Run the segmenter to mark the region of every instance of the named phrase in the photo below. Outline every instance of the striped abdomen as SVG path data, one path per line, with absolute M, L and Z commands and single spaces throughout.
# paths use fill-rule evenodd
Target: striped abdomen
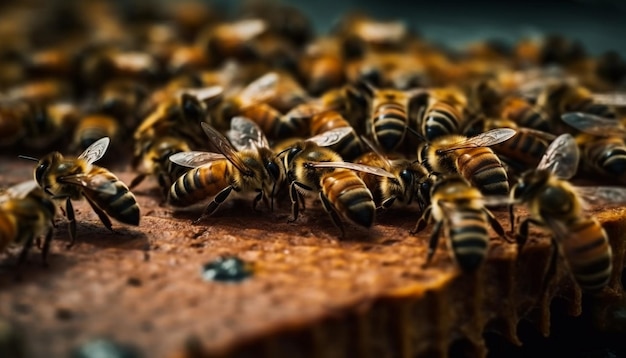
M 368 228 L 372 226 L 374 219 L 376 210 L 372 195 L 361 179 L 353 171 L 342 169 L 337 169 L 321 177 L 321 184 L 322 192 L 333 205 L 338 212 L 351 221 L 361 226 Z
M 616 137 L 593 137 L 581 142 L 580 144 L 583 163 L 595 169 L 605 175 L 621 179 L 626 179 L 626 145 L 623 139 Z
M 115 193 L 110 193 L 105 190 L 101 190 L 96 186 L 83 187 L 83 194 L 98 207 L 111 217 L 122 223 L 133 225 L 138 225 L 140 218 L 140 210 L 135 198 L 126 185 L 122 182 L 113 174 L 106 169 L 94 166 L 88 175 L 91 181 L 95 183 L 96 177 L 104 185 L 113 185 L 115 189 Z
M 382 103 L 376 107 L 372 116 L 372 133 L 377 142 L 384 151 L 388 152 L 392 151 L 400 145 L 404 137 L 408 120 L 407 113 L 405 107 L 398 103 L 389 102 L 391 103 Z
M 489 147 L 478 147 L 477 148 L 463 149 L 458 150 L 458 156 L 456 162 L 458 172 L 480 190 L 483 195 L 508 195 L 509 190 L 509 186 L 507 174 L 499 159 Z
M 547 117 L 535 107 L 522 98 L 515 98 L 509 100 L 502 111 L 502 118 L 509 119 L 513 121 L 522 127 L 530 128 L 546 132 L 550 132 L 550 124 Z
M 612 253 L 606 233 L 597 220 L 590 218 L 586 218 L 567 223 L 566 227 L 568 231 L 564 237 L 558 237 L 565 258 L 576 280 L 582 289 L 590 291 L 595 291 L 601 289 L 608 284 L 612 268 Z
M 230 163 L 225 159 L 210 162 L 206 164 L 188 171 L 177 179 L 171 187 L 169 193 L 169 204 L 180 207 L 194 204 L 216 195 L 223 189 L 229 186 L 230 170 Z
M 500 155 L 504 156 L 518 163 L 523 164 L 530 168 L 536 167 L 544 154 L 549 144 L 547 140 L 538 136 L 533 133 L 528 131 L 524 128 L 518 128 L 516 134 L 507 141 L 491 146 L 492 150 Z
M 445 102 L 441 101 L 438 101 L 434 103 L 426 110 L 422 119 L 421 127 L 421 131 L 424 136 L 429 142 L 442 136 L 457 133 L 461 118 L 461 114 L 456 108 Z
M 333 110 L 329 110 L 315 115 L 311 118 L 310 127 L 310 132 L 312 136 L 324 133 L 337 128 L 351 127 L 350 123 L 338 112 Z M 363 153 L 360 140 L 355 132 L 351 131 L 337 143 L 329 147 L 331 149 L 340 155 L 344 160 L 351 161 Z
M 459 208 L 448 217 L 447 224 L 447 233 L 451 244 L 451 248 L 458 263 L 463 271 L 470 272 L 478 268 L 486 255 L 489 238 L 486 217 L 482 210 L 470 208 Z

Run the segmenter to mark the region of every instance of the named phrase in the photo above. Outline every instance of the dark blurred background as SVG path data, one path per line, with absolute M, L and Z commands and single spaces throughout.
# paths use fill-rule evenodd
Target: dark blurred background
M 615 50 L 626 56 L 626 0 L 570 0 L 528 1 L 519 0 L 499 1 L 476 0 L 472 1 L 432 0 L 424 1 L 336 0 L 313 0 L 283 1 L 301 8 L 312 20 L 318 32 L 328 31 L 339 18 L 348 11 L 360 11 L 381 19 L 402 19 L 425 38 L 448 45 L 453 48 L 459 47 L 468 42 L 489 38 L 494 38 L 514 42 L 525 37 L 537 37 L 547 33 L 560 33 L 581 41 L 589 53 L 596 55 L 609 50 Z M 215 0 L 211 2 L 223 8 L 234 10 L 242 1 L 222 0 Z

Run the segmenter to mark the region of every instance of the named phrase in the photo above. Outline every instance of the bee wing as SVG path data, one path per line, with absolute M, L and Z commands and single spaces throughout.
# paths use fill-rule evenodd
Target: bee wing
M 450 146 L 442 150 L 442 152 L 447 152 L 465 148 L 480 147 L 484 147 L 493 145 L 498 144 L 507 140 L 514 136 L 516 134 L 516 130 L 509 128 L 500 128 L 494 129 L 488 131 L 453 144 Z
M 260 19 L 245 19 L 236 22 L 230 26 L 230 31 L 234 32 L 239 37 L 244 40 L 249 40 L 262 33 L 267 29 L 268 25 L 264 20 Z
M 556 138 L 556 135 L 546 132 L 530 128 L 522 127 L 515 129 L 519 132 L 524 132 L 530 134 L 531 134 L 537 137 L 551 142 L 552 141 Z
M 190 151 L 186 152 L 181 152 L 171 155 L 169 158 L 170 161 L 181 166 L 193 168 L 206 164 L 213 161 L 225 159 L 224 155 L 218 153 L 214 153 L 197 151 Z
M 210 142 L 215 148 L 217 152 L 221 154 L 230 162 L 241 172 L 247 172 L 250 170 L 244 170 L 248 167 L 243 162 L 240 157 L 236 150 L 226 137 L 225 137 L 218 131 L 206 123 L 201 121 L 201 125 L 205 133 L 209 138 Z
M 273 96 L 278 86 L 279 80 L 279 75 L 275 72 L 269 72 L 248 84 L 241 92 L 239 96 L 245 103 L 263 101 Z
M 340 168 L 353 170 L 390 178 L 395 178 L 395 176 L 387 171 L 383 169 L 366 165 L 359 164 L 348 162 L 311 162 L 306 164 L 311 167 L 318 168 Z
M 342 140 L 346 136 L 352 131 L 352 127 L 339 127 L 341 128 L 336 128 L 325 132 L 307 139 L 307 141 L 311 141 L 318 145 L 323 147 L 327 147 L 335 144 Z
M 626 187 L 597 186 L 590 186 L 588 187 L 575 187 L 576 191 L 586 204 L 592 204 L 617 205 L 622 205 L 626 204 Z
M 562 115 L 561 118 L 564 122 L 577 129 L 583 132 L 599 136 L 611 136 L 617 134 L 622 136 L 626 136 L 626 130 L 617 119 L 606 118 L 587 113 L 577 112 L 570 112 Z
M 328 110 L 329 109 L 324 109 L 321 103 L 313 102 L 307 102 L 298 105 L 294 107 L 285 114 L 285 118 L 294 118 L 301 119 L 299 118 L 309 119 L 316 115 Z
M 109 137 L 103 137 L 89 146 L 85 151 L 78 156 L 78 159 L 82 159 L 86 160 L 89 164 L 93 163 L 103 157 L 109 145 L 110 141 Z
M 238 116 L 233 118 L 232 117 L 230 130 L 227 132 L 227 136 L 234 147 L 238 150 L 244 150 L 264 147 L 265 148 L 269 148 L 269 142 L 260 128 L 256 123 L 245 117 Z
M 12 198 L 15 199 L 21 199 L 27 196 L 34 189 L 39 187 L 38 183 L 33 180 L 29 180 L 12 186 L 3 191 L 0 197 L 0 202 L 4 202 Z
M 220 86 L 208 86 L 210 87 L 196 88 L 187 88 L 179 90 L 176 93 L 177 95 L 181 95 L 185 93 L 193 96 L 197 98 L 200 102 L 205 102 L 219 96 L 223 94 L 224 88 Z
M 576 172 L 578 167 L 579 157 L 579 149 L 573 137 L 569 134 L 562 134 L 553 141 L 547 149 L 537 168 L 539 170 L 549 170 L 561 179 L 570 179 Z
M 59 178 L 58 180 L 64 183 L 77 185 L 83 187 L 106 194 L 113 195 L 117 193 L 117 190 L 115 186 L 113 181 L 107 176 L 101 174 L 93 175 L 81 174 L 77 174 Z
M 598 104 L 616 106 L 626 106 L 626 93 L 622 92 L 616 92 L 614 93 L 596 94 L 592 95 L 593 102 Z
M 487 206 L 500 206 L 505 205 L 516 204 L 519 202 L 509 197 L 511 196 L 498 196 L 492 195 L 494 196 L 484 196 L 482 200 L 484 205 Z

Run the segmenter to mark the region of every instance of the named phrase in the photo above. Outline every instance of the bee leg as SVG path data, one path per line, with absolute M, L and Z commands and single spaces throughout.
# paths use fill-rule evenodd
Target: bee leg
M 427 254 L 426 260 L 422 267 L 424 268 L 428 266 L 430 263 L 437 247 L 443 222 L 442 220 L 435 223 L 433 227 L 433 231 L 429 240 L 429 244 Z
M 111 231 L 114 232 L 112 228 L 112 222 L 104 211 L 95 205 L 95 203 L 87 197 L 85 195 L 85 197 L 92 208 L 106 228 Z
M 542 285 L 542 293 L 546 292 L 548 286 L 552 279 L 555 275 L 557 270 L 558 248 L 556 242 L 553 238 L 551 241 L 551 247 L 552 251 L 549 263 L 548 262 L 548 267 L 546 271 Z
M 258 210 L 257 208 L 258 202 L 264 199 L 264 203 L 269 207 L 269 205 L 267 199 L 264 195 L 263 191 L 260 189 L 255 190 L 258 192 L 258 193 L 254 199 L 252 205 L 252 209 L 257 212 L 261 210 Z
M 211 216 L 217 209 L 228 197 L 233 189 L 233 186 L 229 186 L 219 192 L 209 204 L 205 209 L 202 215 L 198 219 L 194 221 L 194 224 L 197 224 L 203 220 L 207 217 Z
M 146 177 L 146 173 L 140 173 L 134 178 L 133 178 L 128 187 L 129 189 L 133 189 L 141 183 Z
M 74 245 L 76 238 L 76 221 L 73 206 L 69 197 L 67 197 L 66 202 L 66 215 L 68 220 L 68 224 L 71 242 L 65 247 L 70 248 Z
M 387 209 L 391 207 L 395 201 L 396 199 L 395 195 L 390 197 L 381 202 L 381 204 L 379 208 L 383 209 Z
M 532 223 L 539 226 L 542 224 L 540 222 L 532 218 L 525 218 L 520 224 L 520 226 L 517 233 L 516 234 L 516 240 L 518 244 L 518 252 L 521 252 L 523 248 L 527 241 L 529 228 L 529 224 Z
M 418 220 L 413 230 L 410 231 L 410 234 L 415 234 L 421 231 L 426 227 L 428 222 L 430 219 L 432 206 L 428 206 L 423 212 L 421 216 Z
M 289 192 L 292 205 L 292 212 L 293 218 L 288 220 L 288 222 L 294 222 L 298 218 L 300 207 L 300 201 L 304 202 L 302 195 L 298 192 L 297 187 L 307 190 L 312 190 L 309 187 L 294 180 L 290 185 L 290 192 Z
M 28 254 L 28 253 L 32 247 L 34 242 L 34 238 L 32 237 L 28 239 L 27 239 L 23 246 L 22 250 L 20 252 L 17 262 L 17 267 L 21 267 L 22 264 L 26 261 Z
M 339 216 L 336 211 L 332 204 L 325 195 L 321 192 L 320 191 L 319 196 L 321 201 L 326 212 L 330 215 L 333 222 L 338 229 L 340 229 L 342 238 L 345 237 L 345 232 Z
M 491 211 L 486 209 L 483 209 L 491 226 L 496 233 L 501 237 L 508 242 L 512 243 L 514 241 L 508 240 L 510 239 L 505 236 L 505 231 L 499 222 L 495 217 Z
M 514 220 L 514 207 L 511 203 L 511 205 L 509 205 L 509 212 L 510 222 L 511 232 L 514 233 L 515 233 Z
M 52 239 L 52 234 L 53 230 L 49 229 L 43 242 L 43 247 L 41 248 L 42 252 L 42 261 L 44 266 L 48 266 L 47 259 L 47 257 L 49 252 L 50 246 Z

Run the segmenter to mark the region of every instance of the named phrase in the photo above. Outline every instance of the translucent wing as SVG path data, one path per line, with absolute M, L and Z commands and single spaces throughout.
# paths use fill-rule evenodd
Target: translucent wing
M 325 111 L 324 107 L 320 103 L 312 102 L 307 102 L 296 106 L 287 112 L 285 115 L 286 118 L 295 119 L 302 119 L 300 118 L 308 119 L 312 118 L 312 117 Z
M 620 205 L 626 205 L 626 187 L 595 186 L 590 186 L 588 187 L 575 187 L 576 192 L 578 193 L 585 203 L 589 204 Z
M 553 141 L 547 149 L 537 168 L 539 170 L 549 170 L 561 179 L 570 179 L 576 172 L 578 167 L 579 157 L 579 150 L 574 138 L 569 134 L 562 134 Z
M 366 165 L 359 164 L 348 162 L 311 162 L 306 165 L 316 168 L 341 168 L 359 171 L 375 175 L 380 176 L 391 178 L 395 178 L 395 176 L 383 169 Z
M 208 101 L 223 94 L 224 88 L 220 86 L 208 86 L 210 87 L 196 88 L 187 88 L 179 90 L 175 94 L 180 95 L 184 93 L 189 94 L 197 98 L 199 101 L 204 102 Z
M 78 156 L 78 159 L 82 159 L 86 160 L 89 164 L 93 163 L 103 157 L 109 145 L 110 141 L 109 137 L 103 137 L 89 146 L 85 151 Z
M 0 196 L 0 202 L 4 202 L 9 199 L 13 198 L 14 199 L 21 199 L 25 197 L 33 190 L 39 187 L 38 183 L 33 180 L 29 180 L 12 186 L 6 189 Z
M 266 21 L 259 19 L 244 19 L 231 24 L 229 30 L 234 33 L 240 38 L 244 40 L 248 40 L 251 39 L 265 31 L 267 27 Z
M 453 144 L 446 148 L 441 150 L 440 152 L 447 152 L 465 148 L 484 147 L 493 145 L 498 144 L 507 140 L 514 136 L 516 134 L 516 130 L 509 128 L 500 128 L 498 129 L 493 129 L 488 131 Z
M 516 129 L 517 131 L 518 132 L 523 133 L 521 132 L 527 133 L 540 138 L 551 142 L 552 141 L 556 138 L 556 135 L 542 131 L 530 128 L 522 127 Z
M 352 132 L 352 127 L 339 127 L 341 128 L 336 128 L 332 130 L 328 131 L 307 139 L 307 141 L 311 141 L 320 146 L 327 147 L 335 144 L 340 141 L 350 133 Z
M 249 170 L 243 168 L 248 168 L 243 162 L 238 154 L 236 150 L 226 137 L 225 137 L 218 131 L 206 123 L 201 121 L 201 125 L 204 131 L 209 138 L 210 143 L 214 148 L 217 152 L 221 154 L 233 164 L 239 171 L 245 173 L 249 172 Z
M 246 86 L 241 92 L 239 96 L 247 105 L 250 102 L 254 102 L 263 101 L 273 96 L 277 89 L 279 81 L 279 75 L 275 72 L 271 72 L 266 74 L 255 80 Z
M 234 147 L 238 150 L 244 150 L 265 147 L 265 148 L 269 147 L 268 141 L 264 134 L 258 125 L 249 119 L 245 117 L 238 116 L 233 118 L 232 117 L 230 129 L 227 133 L 228 138 Z
M 197 151 L 191 151 L 187 152 L 181 152 L 174 154 L 169 157 L 169 160 L 174 163 L 186 167 L 195 168 L 213 161 L 226 159 L 224 155 L 218 153 L 214 153 Z
M 111 195 L 115 195 L 117 192 L 116 186 L 109 176 L 104 175 L 100 174 L 95 175 L 83 174 L 78 174 L 76 175 L 72 175 L 59 178 L 58 180 L 63 183 L 72 184 L 87 188 L 92 190 Z
M 587 113 L 577 112 L 573 112 L 569 113 L 566 113 L 561 116 L 562 120 L 571 126 L 583 132 L 599 136 L 611 136 L 615 135 L 626 136 L 626 130 L 618 120 L 616 119 L 607 118 Z
M 592 95 L 593 102 L 599 104 L 615 106 L 626 106 L 626 92 L 616 92 L 614 93 L 596 94 Z

